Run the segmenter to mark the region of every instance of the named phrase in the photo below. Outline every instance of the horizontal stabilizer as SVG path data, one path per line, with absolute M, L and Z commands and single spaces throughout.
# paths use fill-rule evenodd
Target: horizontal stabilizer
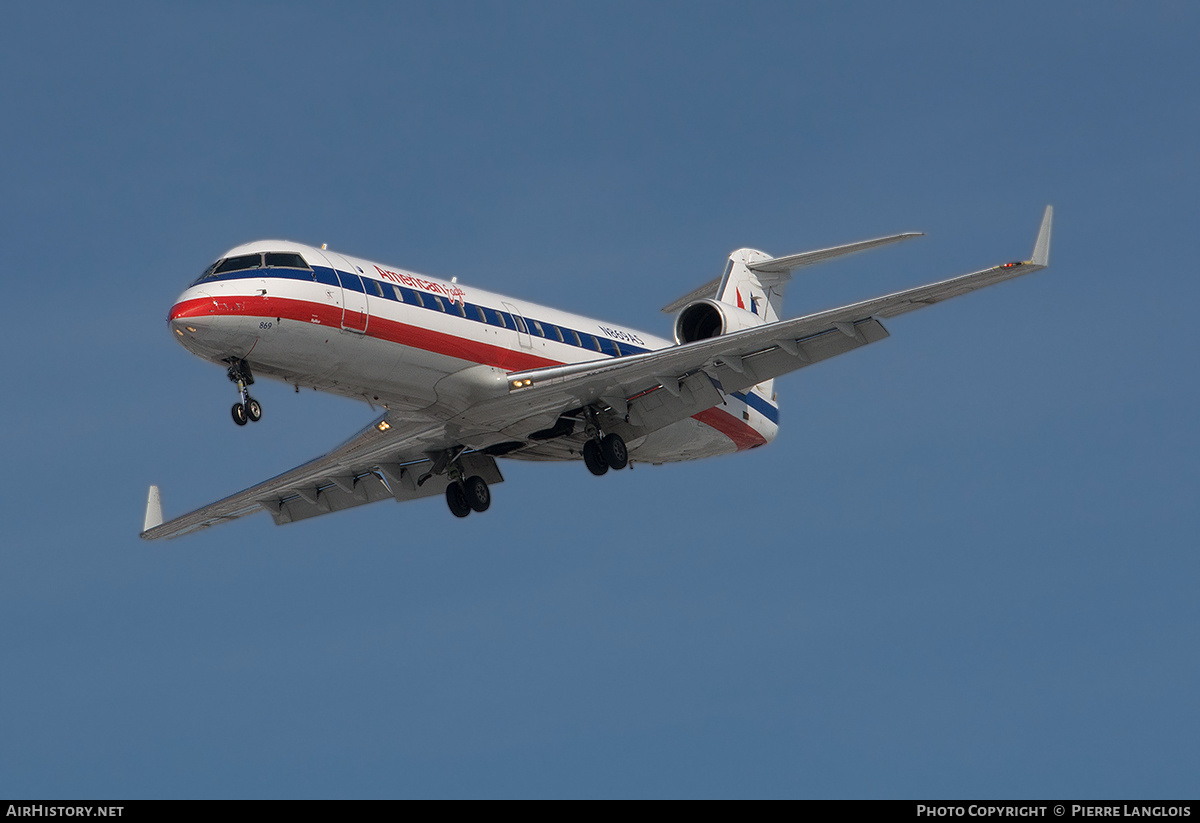
M 686 294 L 664 307 L 660 310 L 665 313 L 673 313 L 696 300 L 704 298 L 715 298 L 723 277 L 718 277 Z
M 748 264 L 748 268 L 755 272 L 781 274 L 806 266 L 890 244 L 907 240 L 925 235 L 921 233 L 910 232 L 837 246 L 825 249 L 799 253 Z
M 923 233 L 910 232 L 837 246 L 824 249 L 805 252 L 749 263 L 746 268 L 760 275 L 759 280 L 766 285 L 787 280 L 793 270 L 848 255 L 921 236 Z M 718 277 L 672 302 L 660 310 L 665 313 L 674 313 L 695 300 L 707 297 L 717 297 L 717 291 L 724 278 Z

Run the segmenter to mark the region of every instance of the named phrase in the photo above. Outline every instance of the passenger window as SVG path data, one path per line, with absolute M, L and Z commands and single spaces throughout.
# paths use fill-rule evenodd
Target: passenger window
M 571 345 L 574 345 L 580 347 L 583 345 L 577 332 L 568 329 L 566 330 L 567 336 L 566 342 Z
M 425 307 L 425 303 L 423 299 L 422 294 L 418 291 L 411 291 L 408 293 L 412 296 L 414 304 L 423 308 Z
M 507 328 L 507 325 L 505 321 L 505 316 L 503 312 L 493 310 L 495 314 L 496 320 L 496 325 L 502 328 Z
M 372 285 L 374 290 L 380 298 L 385 297 L 383 285 L 380 281 L 369 279 L 369 281 Z
M 519 332 L 528 334 L 528 330 L 523 318 L 515 314 L 512 316 L 515 327 Z
M 265 253 L 265 262 L 267 267 L 276 267 L 306 269 L 310 268 L 304 260 L 302 256 L 296 253 Z
M 261 255 L 257 254 L 251 254 L 228 258 L 219 264 L 213 273 L 216 275 L 232 272 L 260 268 L 261 266 Z
M 397 286 L 393 285 L 391 287 L 395 295 L 395 299 L 401 302 L 404 302 L 404 299 L 401 288 Z
M 466 311 L 464 303 L 460 302 L 451 301 L 450 305 L 454 312 L 455 312 L 465 319 L 466 316 Z
M 600 353 L 601 349 L 599 343 L 596 337 L 589 334 L 585 334 L 586 342 L 586 346 Z
M 487 323 L 486 315 L 483 308 L 477 305 L 474 308 L 480 322 Z
M 539 321 L 531 320 L 528 322 L 532 325 L 533 333 L 540 337 L 545 337 L 547 336 L 544 331 L 542 326 Z
M 439 296 L 435 295 L 429 295 L 436 309 L 442 312 L 446 311 L 444 304 L 442 300 Z

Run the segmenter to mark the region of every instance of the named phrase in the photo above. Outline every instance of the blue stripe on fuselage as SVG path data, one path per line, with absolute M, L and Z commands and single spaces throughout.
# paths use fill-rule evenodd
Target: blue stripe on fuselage
M 753 392 L 741 393 L 743 392 L 732 392 L 732 396 L 738 398 L 757 411 L 773 423 L 778 425 L 779 415 L 778 407 L 772 404 L 764 398 Z
M 282 268 L 259 268 L 226 273 L 203 279 L 194 285 L 218 281 L 259 278 L 279 278 L 322 283 L 339 287 L 338 272 L 345 276 L 351 274 L 320 266 L 314 266 L 312 271 Z M 779 417 L 778 408 L 754 392 L 732 392 L 732 396 L 740 400 L 777 425 Z M 622 355 L 629 355 L 645 353 L 651 350 L 622 341 L 615 341 Z M 602 336 L 596 336 L 603 351 L 597 353 L 615 357 L 616 349 L 610 347 L 614 341 Z M 464 303 L 465 319 L 482 323 L 474 311 L 476 304 Z M 515 325 L 511 314 L 487 307 L 488 311 L 504 315 L 505 328 L 512 330 Z M 411 298 L 405 303 L 415 308 L 441 312 L 432 301 L 424 305 L 411 302 Z M 392 289 L 384 289 L 384 298 L 398 303 Z M 578 346 L 564 339 L 565 345 L 595 351 L 591 346 Z M 379 299 L 378 293 L 368 289 L 367 294 L 372 298 Z M 588 334 L 560 326 L 565 331 L 576 331 L 581 335 Z M 358 276 L 349 280 L 353 289 Z M 406 293 L 414 290 L 401 287 L 401 291 Z M 446 313 L 452 316 L 461 316 L 456 313 Z M 359 289 L 366 285 L 359 281 Z M 554 343 L 557 339 L 546 337 Z M 488 325 L 500 325 L 490 321 Z M 426 292 L 421 292 L 427 296 L 433 296 Z

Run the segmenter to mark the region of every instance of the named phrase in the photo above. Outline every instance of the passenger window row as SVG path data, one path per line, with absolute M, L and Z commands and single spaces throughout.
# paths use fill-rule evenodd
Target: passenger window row
M 335 285 L 381 298 L 453 315 L 499 328 L 509 329 L 616 357 L 625 354 L 641 353 L 648 350 L 627 343 L 619 345 L 611 339 L 597 336 L 472 303 L 453 301 L 445 297 L 339 271 L 335 274 L 327 269 L 317 268 L 316 279 L 329 285 Z
M 460 317 L 500 328 L 508 329 L 615 357 L 648 351 L 643 348 L 567 328 L 468 302 L 457 302 L 441 296 L 323 267 L 312 268 L 297 253 L 267 252 L 223 258 L 214 263 L 192 285 L 214 278 L 222 279 L 265 275 L 243 274 L 264 268 L 299 270 L 305 272 L 301 279 L 311 278 L 317 282 Z M 269 276 L 301 276 L 297 273 L 289 274 L 284 271 L 276 271 Z

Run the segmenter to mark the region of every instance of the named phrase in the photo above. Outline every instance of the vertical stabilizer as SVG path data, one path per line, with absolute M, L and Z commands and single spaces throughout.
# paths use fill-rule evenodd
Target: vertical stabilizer
M 728 305 L 755 315 L 763 323 L 777 322 L 781 316 L 784 285 L 787 281 L 772 275 L 764 276 L 750 269 L 748 264 L 771 259 L 769 255 L 753 249 L 743 248 L 734 252 L 729 256 L 723 276 L 717 290 L 717 300 Z M 752 390 L 766 400 L 774 401 L 774 380 L 767 380 L 756 385 Z
M 777 277 L 769 276 L 765 278 L 749 268 L 749 264 L 772 259 L 768 255 L 753 249 L 743 248 L 732 253 L 727 262 L 725 271 L 717 291 L 717 300 L 756 315 L 764 322 L 775 322 L 781 318 L 783 291 Z

